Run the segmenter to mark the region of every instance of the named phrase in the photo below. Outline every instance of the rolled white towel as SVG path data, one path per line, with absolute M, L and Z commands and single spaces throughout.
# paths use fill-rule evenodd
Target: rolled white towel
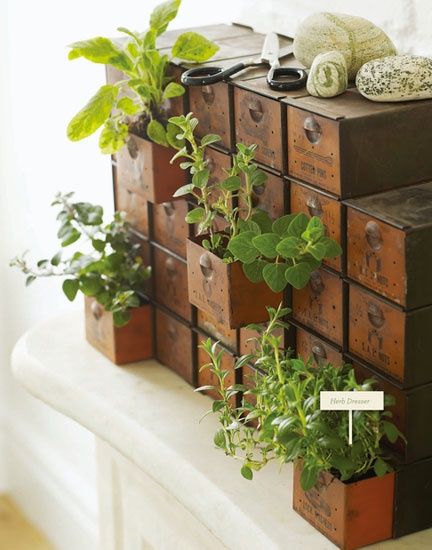
M 307 90 L 309 94 L 316 97 L 327 98 L 334 97 L 341 94 L 346 91 L 348 84 L 348 75 L 347 64 L 344 55 L 337 51 L 329 51 L 316 56 L 312 63 L 307 82 Z

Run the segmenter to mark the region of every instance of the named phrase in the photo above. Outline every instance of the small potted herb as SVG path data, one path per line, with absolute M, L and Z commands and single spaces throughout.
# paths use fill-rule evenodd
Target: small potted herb
M 76 114 L 68 125 L 67 134 L 71 140 L 77 141 L 87 137 L 103 126 L 99 140 L 100 149 L 103 153 L 112 154 L 118 153 L 117 162 L 118 175 L 131 190 L 139 190 L 145 199 L 158 204 L 171 200 L 173 192 L 184 181 L 184 175 L 177 165 L 171 165 L 169 161 L 173 154 L 170 147 L 177 142 L 174 128 L 167 123 L 167 109 L 170 100 L 184 94 L 184 87 L 168 76 L 170 60 L 174 58 L 195 62 L 204 62 L 214 55 L 219 47 L 198 33 L 186 32 L 179 35 L 170 52 L 158 49 L 156 45 L 157 38 L 165 32 L 170 22 L 176 17 L 181 0 L 171 0 L 158 5 L 151 14 L 148 31 L 141 33 L 122 28 L 117 29 L 126 35 L 126 39 L 121 43 L 105 37 L 98 37 L 73 43 L 69 55 L 70 60 L 82 57 L 94 63 L 104 64 L 124 73 L 124 78 L 114 83 L 103 85 L 80 112 Z
M 227 386 L 225 372 L 221 366 L 222 354 L 208 339 L 202 346 L 210 358 L 210 363 L 202 368 L 210 368 L 218 382 L 218 398 L 211 409 L 218 414 L 221 427 L 214 436 L 215 445 L 224 450 L 226 454 L 242 461 L 241 473 L 247 479 L 253 479 L 253 472 L 259 470 L 271 461 L 294 462 L 294 484 L 293 505 L 295 510 L 341 548 L 352 549 L 390 538 L 392 534 L 394 481 L 394 474 L 382 446 L 384 435 L 392 442 L 402 436 L 390 420 L 390 411 L 354 411 L 353 445 L 348 444 L 348 414 L 344 411 L 320 411 L 320 391 L 371 391 L 375 381 L 366 379 L 361 385 L 357 382 L 353 369 L 348 365 L 337 368 L 330 364 L 314 367 L 312 362 L 293 357 L 291 351 L 281 350 L 281 340 L 274 332 L 286 327 L 283 318 L 288 312 L 280 307 L 276 310 L 269 307 L 270 321 L 267 326 L 253 326 L 258 332 L 256 354 L 241 357 L 235 367 L 240 368 L 253 362 L 259 370 L 247 384 Z M 232 396 L 243 391 L 242 405 L 238 407 L 232 406 Z M 197 390 L 210 391 L 207 386 Z M 386 405 L 392 404 L 386 395 Z
M 152 357 L 152 316 L 151 307 L 145 298 L 146 283 L 150 276 L 150 268 L 143 265 L 143 261 L 139 253 L 139 244 L 133 242 L 129 228 L 122 213 L 116 212 L 112 221 L 106 226 L 103 222 L 103 207 L 82 202 L 72 202 L 73 193 L 63 194 L 58 193 L 52 204 L 60 208 L 57 218 L 61 224 L 57 234 L 60 241 L 62 249 L 51 258 L 38 261 L 35 267 L 30 266 L 24 256 L 13 259 L 9 265 L 19 268 L 26 276 L 26 285 L 33 283 L 37 278 L 48 277 L 59 277 L 63 279 L 62 288 L 68 300 L 73 301 L 79 291 L 85 295 L 86 323 L 86 337 L 91 344 L 117 364 L 123 364 Z M 62 251 L 79 240 L 85 241 L 90 251 L 85 252 L 77 251 L 65 258 Z
M 189 299 L 197 307 L 211 314 L 220 322 L 232 328 L 240 327 L 251 322 L 261 322 L 267 318 L 266 306 L 276 306 L 281 300 L 281 293 L 289 282 L 298 289 L 306 285 L 312 272 L 320 266 L 323 257 L 340 254 L 340 246 L 334 241 L 325 237 L 322 222 L 316 217 L 309 219 L 305 214 L 287 215 L 273 221 L 267 213 L 252 206 L 254 189 L 263 187 L 267 176 L 254 161 L 256 145 L 237 144 L 237 153 L 233 158 L 233 165 L 222 181 L 211 177 L 205 153 L 208 146 L 219 141 L 219 135 L 205 135 L 198 144 L 193 133 L 199 121 L 190 112 L 187 116 L 170 117 L 170 123 L 177 128 L 177 138 L 185 142 L 173 159 L 182 158 L 181 167 L 191 173 L 191 182 L 178 189 L 174 197 L 192 195 L 198 206 L 188 213 L 186 222 L 198 225 L 197 239 L 190 239 L 187 244 Z

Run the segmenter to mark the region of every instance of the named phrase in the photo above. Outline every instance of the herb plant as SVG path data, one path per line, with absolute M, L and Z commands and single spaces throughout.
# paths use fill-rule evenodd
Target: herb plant
M 139 244 L 133 242 L 129 228 L 123 213 L 116 212 L 112 221 L 108 225 L 103 225 L 103 207 L 83 202 L 72 202 L 73 193 L 62 194 L 58 192 L 52 205 L 60 207 L 57 218 L 61 224 L 57 234 L 63 248 L 51 258 L 38 261 L 35 267 L 29 265 L 24 256 L 14 258 L 10 263 L 11 267 L 18 267 L 26 276 L 26 287 L 40 277 L 59 277 L 64 278 L 62 289 L 68 299 L 73 302 L 79 290 L 86 296 L 93 297 L 108 311 L 112 312 L 115 326 L 122 326 L 130 320 L 130 308 L 139 307 L 142 303 L 146 282 L 150 275 L 150 268 L 143 265 L 143 261 L 139 254 Z M 91 246 L 91 251 L 85 253 L 77 251 L 67 258 L 63 258 L 63 249 L 81 239 Z
M 283 318 L 289 311 L 280 307 L 276 310 L 268 307 L 270 319 L 268 325 L 255 325 L 251 327 L 259 332 L 256 342 L 257 346 L 255 354 L 243 356 L 237 362 L 236 369 L 253 362 L 257 371 L 250 381 L 250 387 L 238 384 L 226 387 L 225 380 L 228 373 L 221 368 L 222 353 L 210 339 L 201 345 L 210 358 L 210 362 L 202 367 L 211 369 L 218 381 L 219 398 L 213 402 L 212 411 L 218 415 L 221 427 L 214 436 L 215 445 L 224 450 L 226 454 L 242 461 L 241 474 L 248 479 L 253 479 L 253 471 L 259 470 L 272 460 L 278 459 L 281 463 L 302 460 L 301 484 L 304 490 L 310 490 L 316 483 L 321 471 L 330 471 L 343 481 L 355 480 L 371 474 L 382 476 L 391 469 L 381 445 L 381 440 L 385 435 L 391 443 L 403 436 L 389 419 L 392 413 L 388 411 L 357 411 L 353 413 L 354 421 L 353 444 L 348 445 L 348 414 L 344 411 L 320 411 L 320 391 L 371 391 L 375 383 L 373 379 L 358 383 L 352 368 L 348 364 L 337 368 L 329 363 L 314 367 L 311 359 L 307 361 L 293 357 L 290 350 L 281 349 L 281 339 L 274 334 L 275 330 L 286 327 Z M 243 391 L 242 404 L 238 407 L 231 405 L 230 397 Z M 392 397 L 385 396 L 386 405 L 392 404 Z M 196 391 L 207 391 L 211 386 L 204 386 Z
M 164 146 L 170 145 L 174 138 L 166 124 L 165 105 L 167 100 L 180 96 L 184 93 L 183 85 L 173 82 L 167 74 L 169 63 L 173 58 L 196 62 L 205 62 L 217 52 L 218 46 L 196 32 L 186 32 L 178 36 L 169 56 L 167 51 L 159 51 L 156 44 L 157 38 L 165 32 L 169 24 L 177 15 L 181 0 L 169 0 L 157 6 L 151 14 L 148 30 L 142 33 L 119 27 L 119 31 L 127 36 L 123 43 L 104 37 L 99 37 L 73 43 L 68 56 L 71 60 L 82 57 L 94 63 L 108 65 L 124 73 L 125 79 L 115 83 L 103 85 L 82 110 L 75 115 L 68 125 L 67 134 L 72 141 L 78 141 L 92 134 L 103 125 L 99 141 L 100 148 L 103 153 L 112 154 L 120 150 L 127 140 L 130 131 Z
M 178 128 L 177 139 L 185 142 L 172 159 L 182 158 L 181 167 L 191 173 L 192 181 L 178 189 L 174 196 L 178 197 L 191 194 L 199 205 L 189 212 L 186 218 L 187 223 L 198 224 L 198 235 L 205 233 L 207 237 L 201 242 L 203 247 L 229 262 L 240 260 L 246 277 L 253 282 L 265 281 L 274 292 L 281 292 L 289 283 L 295 288 L 303 288 L 308 282 L 313 271 L 319 268 L 323 259 L 340 256 L 342 250 L 338 243 L 325 235 L 325 228 L 319 217 L 310 218 L 302 213 L 285 215 L 273 221 L 267 213 L 253 207 L 253 188 L 262 187 L 266 181 L 266 175 L 253 160 L 257 145 L 237 144 L 237 153 L 233 159 L 233 166 L 223 181 L 213 181 L 205 157 L 206 147 L 220 140 L 219 136 L 213 134 L 205 135 L 199 144 L 193 134 L 199 121 L 190 112 L 188 116 L 170 117 L 170 123 Z M 225 221 L 224 231 L 220 231 L 216 222 L 221 218 Z M 240 209 L 239 204 L 247 206 Z

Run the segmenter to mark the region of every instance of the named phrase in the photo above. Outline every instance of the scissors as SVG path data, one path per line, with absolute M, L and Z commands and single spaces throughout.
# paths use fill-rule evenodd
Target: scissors
M 186 85 L 190 86 L 207 85 L 216 83 L 245 69 L 251 67 L 258 67 L 262 65 L 268 65 L 270 68 L 266 78 L 268 86 L 273 90 L 286 91 L 302 88 L 305 84 L 307 79 L 307 72 L 299 68 L 284 68 L 280 67 L 279 59 L 292 54 L 294 49 L 291 45 L 279 50 L 279 43 L 278 34 L 271 32 L 266 35 L 260 57 L 256 59 L 252 59 L 245 62 L 240 62 L 232 66 L 225 69 L 221 67 L 211 66 L 207 66 L 189 69 L 181 75 L 181 82 Z M 293 77 L 297 78 L 288 80 L 285 77 Z

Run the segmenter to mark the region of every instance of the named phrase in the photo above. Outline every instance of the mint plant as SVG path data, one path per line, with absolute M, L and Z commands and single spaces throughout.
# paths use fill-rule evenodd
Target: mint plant
M 121 43 L 105 37 L 98 37 L 73 43 L 69 55 L 70 60 L 82 57 L 92 62 L 107 65 L 119 70 L 125 75 L 125 79 L 115 83 L 103 85 L 84 107 L 73 118 L 68 125 L 67 134 L 72 141 L 77 141 L 87 137 L 103 126 L 99 141 L 101 152 L 108 154 L 113 154 L 122 148 L 131 132 L 165 146 L 169 146 L 174 139 L 166 123 L 165 105 L 167 100 L 183 95 L 185 90 L 182 85 L 174 82 L 167 74 L 170 61 L 174 58 L 195 62 L 205 62 L 217 52 L 218 46 L 196 32 L 185 32 L 178 37 L 170 53 L 158 50 L 156 44 L 157 38 L 165 32 L 169 24 L 177 15 L 181 0 L 169 0 L 157 6 L 151 14 L 148 31 L 142 32 L 134 32 L 121 26 L 118 30 L 127 36 Z
M 179 197 L 191 194 L 196 200 L 198 206 L 189 212 L 186 218 L 187 223 L 198 225 L 198 235 L 205 234 L 206 238 L 202 242 L 203 247 L 229 262 L 234 260 L 228 245 L 231 239 L 250 223 L 256 224 L 265 213 L 254 209 L 252 204 L 253 188 L 262 186 L 266 180 L 266 174 L 260 169 L 254 161 L 256 145 L 247 146 L 242 144 L 237 144 L 237 153 L 233 158 L 233 166 L 226 174 L 226 178 L 221 181 L 213 181 L 205 155 L 208 146 L 219 141 L 220 137 L 214 134 L 205 135 L 198 144 L 194 132 L 198 122 L 191 112 L 185 116 L 171 117 L 169 121 L 177 130 L 176 139 L 185 144 L 181 147 L 177 145 L 178 152 L 174 156 L 171 162 L 179 158 L 184 159 L 180 165 L 184 170 L 189 170 L 192 177 L 191 182 L 178 189 L 173 197 Z M 224 231 L 217 230 L 217 218 L 224 220 L 225 226 Z M 246 209 L 240 209 L 237 205 L 239 201 L 247 205 Z
M 10 263 L 10 267 L 18 267 L 26 276 L 26 287 L 38 278 L 45 277 L 59 277 L 64 279 L 62 289 L 68 300 L 73 301 L 80 290 L 85 296 L 93 297 L 108 311 L 112 312 L 115 326 L 122 326 L 128 322 L 131 314 L 130 309 L 142 305 L 146 282 L 150 276 L 150 267 L 143 266 L 143 261 L 139 254 L 140 245 L 132 240 L 129 226 L 122 213 L 116 212 L 112 221 L 106 226 L 103 222 L 103 210 L 101 206 L 83 202 L 72 202 L 73 193 L 62 194 L 58 192 L 52 205 L 60 208 L 57 218 L 61 224 L 57 234 L 62 248 L 50 259 L 40 259 L 34 267 L 29 265 L 24 255 L 14 258 Z M 86 241 L 88 251 L 84 252 L 76 251 L 70 256 L 64 259 L 63 250 L 79 240 Z
M 213 402 L 212 412 L 217 414 L 221 425 L 214 437 L 214 444 L 228 455 L 242 461 L 241 473 L 247 479 L 253 479 L 253 472 L 259 470 L 272 460 L 278 460 L 282 463 L 302 460 L 301 486 L 306 491 L 314 487 L 322 470 L 332 472 L 343 481 L 356 480 L 371 474 L 381 476 L 393 469 L 381 444 L 384 436 L 392 442 L 403 436 L 390 420 L 391 411 L 354 411 L 354 417 L 353 445 L 348 444 L 348 414 L 344 411 L 320 411 L 320 391 L 372 391 L 375 383 L 372 379 L 359 383 L 350 364 L 335 368 L 332 364 L 324 364 L 314 368 L 312 359 L 306 361 L 292 356 L 292 351 L 281 349 L 281 338 L 274 334 L 278 328 L 286 328 L 283 318 L 289 311 L 280 307 L 276 310 L 268 307 L 270 322 L 266 325 L 254 325 L 250 327 L 259 332 L 256 339 L 257 347 L 255 354 L 242 356 L 237 362 L 236 369 L 251 363 L 258 369 L 248 385 L 235 384 L 227 387 L 225 381 L 228 373 L 221 368 L 223 352 L 209 339 L 200 346 L 209 356 L 209 363 L 200 368 L 211 368 L 218 382 L 218 387 L 206 386 L 196 389 L 202 391 L 215 388 L 220 397 Z M 243 395 L 241 407 L 233 406 L 230 398 L 241 391 Z M 385 406 L 393 405 L 393 397 L 385 395 Z

